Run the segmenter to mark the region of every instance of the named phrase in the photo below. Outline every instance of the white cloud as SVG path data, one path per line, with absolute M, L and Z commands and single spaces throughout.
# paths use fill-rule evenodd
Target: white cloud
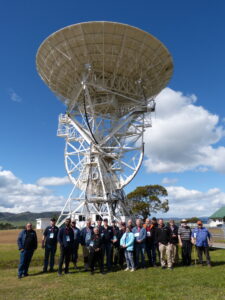
M 173 90 L 169 88 L 165 88 L 156 98 L 157 108 L 156 117 L 153 121 L 153 128 L 147 128 L 145 135 L 145 153 L 147 157 L 144 163 L 149 172 L 182 172 L 188 170 L 206 171 L 209 169 L 225 173 L 225 146 L 215 147 L 216 143 L 222 140 L 225 135 L 225 128 L 219 125 L 219 117 L 211 113 L 202 107 L 195 105 L 197 99 L 195 95 L 186 96 L 179 92 Z
M 71 183 L 70 182 L 67 176 L 63 177 L 44 177 L 40 178 L 37 182 L 38 185 L 43 186 L 56 186 L 63 185 Z
M 24 183 L 18 178 L 9 170 L 0 170 L 0 211 L 17 213 L 25 211 L 31 211 L 35 212 L 55 210 L 61 210 L 65 202 L 64 196 L 57 196 L 53 194 L 53 191 L 42 186 L 34 184 L 28 184 Z
M 170 186 L 167 187 L 170 210 L 167 214 L 172 217 L 194 217 L 209 216 L 215 212 L 216 210 L 225 205 L 225 193 L 221 191 L 221 190 L 217 188 L 209 189 L 208 191 L 204 192 L 196 190 L 189 190 L 181 186 Z
M 162 180 L 162 184 L 167 184 L 165 185 L 170 184 L 176 184 L 178 180 L 177 178 L 172 178 L 164 177 Z
M 22 99 L 13 89 L 9 89 L 9 95 L 11 100 L 15 102 L 21 102 L 22 100 Z

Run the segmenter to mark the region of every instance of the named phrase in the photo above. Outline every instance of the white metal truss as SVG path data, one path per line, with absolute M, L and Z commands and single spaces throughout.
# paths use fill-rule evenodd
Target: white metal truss
M 97 215 L 101 216 L 102 218 L 107 217 L 110 222 L 114 219 L 120 220 L 130 216 L 130 212 L 126 205 L 126 198 L 123 188 L 134 178 L 140 167 L 143 159 L 144 151 L 144 144 L 143 137 L 145 128 L 151 125 L 151 121 L 146 122 L 145 113 L 154 109 L 145 99 L 138 100 L 130 98 L 130 105 L 127 105 L 128 96 L 120 93 L 120 90 L 116 91 L 103 88 L 101 84 L 97 84 L 93 85 L 92 80 L 91 68 L 88 68 L 81 82 L 81 86 L 74 98 L 66 113 L 59 116 L 58 136 L 66 139 L 64 156 L 66 171 L 73 186 L 72 190 L 58 220 L 57 224 L 61 226 L 67 216 L 69 216 L 79 221 L 79 216 L 83 216 L 87 219 Z M 121 79 L 120 86 L 124 85 L 123 79 Z M 155 102 L 152 98 L 150 103 Z M 79 97 L 81 101 L 76 101 Z M 124 98 L 126 102 L 123 104 Z

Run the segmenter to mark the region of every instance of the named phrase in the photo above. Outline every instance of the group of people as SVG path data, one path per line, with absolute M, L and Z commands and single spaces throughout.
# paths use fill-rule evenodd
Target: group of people
M 157 267 L 157 256 L 159 257 L 159 261 L 162 268 L 172 270 L 179 260 L 178 249 L 179 244 L 181 247 L 183 265 L 187 266 L 191 265 L 192 246 L 194 245 L 198 255 L 199 263 L 203 265 L 203 253 L 205 254 L 207 266 L 211 266 L 209 251 L 209 246 L 211 242 L 211 236 L 207 228 L 203 227 L 202 221 L 197 221 L 197 227 L 192 230 L 188 225 L 185 219 L 182 220 L 179 228 L 172 219 L 165 225 L 163 219 L 147 218 L 143 224 L 142 219 L 137 219 L 134 224 L 132 220 L 128 220 L 128 222 L 117 222 L 113 220 L 111 225 L 108 224 L 108 218 L 103 220 L 99 219 L 96 224 L 92 224 L 91 220 L 86 220 L 86 226 L 80 230 L 76 225 L 76 220 L 66 219 L 65 226 L 58 228 L 56 225 L 56 220 L 52 218 L 48 227 L 43 231 L 42 247 L 45 251 L 43 268 L 43 272 L 54 272 L 55 255 L 58 242 L 60 246 L 60 254 L 58 266 L 58 275 L 61 276 L 63 271 L 63 264 L 65 264 L 64 273 L 68 274 L 70 261 L 72 261 L 75 269 L 77 269 L 78 251 L 80 245 L 82 245 L 84 266 L 85 271 L 90 270 L 93 275 L 97 263 L 101 273 L 104 275 L 106 266 L 108 272 L 120 268 L 132 272 L 139 268 L 146 268 L 145 253 L 147 254 L 149 267 Z M 18 279 L 28 276 L 28 269 L 34 252 L 37 247 L 37 236 L 35 230 L 32 229 L 32 224 L 28 223 L 25 230 L 20 233 L 18 239 L 18 247 L 20 251 L 20 263 L 18 269 Z M 124 269 L 124 262 L 126 262 L 126 268 Z

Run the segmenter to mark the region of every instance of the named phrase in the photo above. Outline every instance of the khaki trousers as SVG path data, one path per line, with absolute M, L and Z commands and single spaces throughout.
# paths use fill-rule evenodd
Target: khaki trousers
M 171 255 L 172 263 L 175 264 L 173 263 L 178 263 L 179 259 L 178 252 L 178 245 L 176 244 L 171 244 Z
M 163 268 L 166 264 L 166 261 L 167 259 L 167 264 L 169 268 L 172 267 L 172 254 L 171 256 L 172 251 L 171 251 L 172 249 L 171 244 L 166 245 L 159 243 L 160 259 L 161 265 Z M 166 258 L 165 260 L 165 255 L 166 257 Z

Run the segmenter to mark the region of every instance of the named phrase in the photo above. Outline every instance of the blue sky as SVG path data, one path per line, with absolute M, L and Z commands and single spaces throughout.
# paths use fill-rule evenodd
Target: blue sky
M 0 34 L 1 38 L 0 59 L 0 106 L 1 110 L 0 127 L 1 146 L 0 151 L 0 210 L 18 212 L 25 210 L 41 211 L 61 208 L 71 188 L 71 185 L 44 185 L 40 179 L 55 177 L 63 179 L 66 175 L 63 158 L 64 140 L 56 136 L 58 115 L 66 109 L 63 105 L 40 79 L 35 66 L 35 58 L 38 47 L 47 36 L 65 26 L 85 21 L 102 20 L 120 22 L 135 26 L 151 33 L 164 43 L 172 55 L 174 62 L 174 75 L 167 88 L 157 97 L 157 110 L 153 120 L 153 126 L 146 134 L 146 156 L 144 164 L 138 174 L 126 189 L 127 193 L 139 185 L 150 184 L 164 184 L 169 190 L 171 208 L 167 216 L 197 216 L 208 215 L 221 206 L 225 205 L 225 189 L 224 185 L 225 173 L 225 87 L 224 83 L 225 75 L 225 17 L 225 1 L 215 1 L 146 1 L 60 1 L 56 0 L 16 1 L 0 1 Z M 170 140 L 166 142 L 165 135 Z

